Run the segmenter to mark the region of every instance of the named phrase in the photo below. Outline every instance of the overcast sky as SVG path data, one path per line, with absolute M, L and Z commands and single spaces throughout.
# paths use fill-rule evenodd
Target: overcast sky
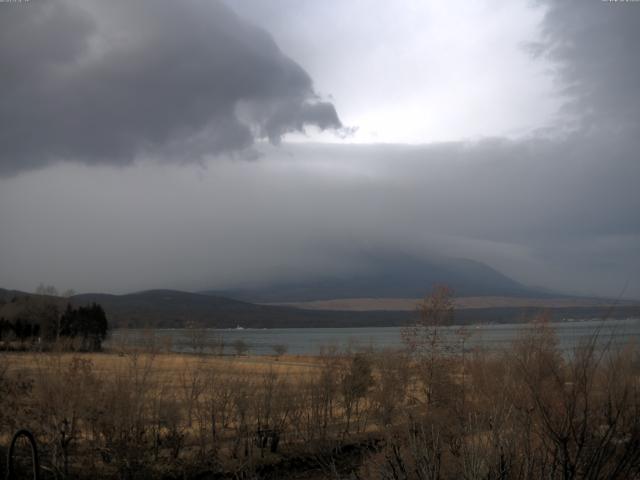
M 41 282 L 81 291 L 126 292 L 150 288 L 204 289 L 349 272 L 362 249 L 464 257 L 484 262 L 519 281 L 571 293 L 640 298 L 640 60 L 640 3 L 591 0 L 434 2 L 246 0 L 223 3 L 210 0 L 153 1 L 35 0 L 0 5 L 0 287 L 32 290 Z

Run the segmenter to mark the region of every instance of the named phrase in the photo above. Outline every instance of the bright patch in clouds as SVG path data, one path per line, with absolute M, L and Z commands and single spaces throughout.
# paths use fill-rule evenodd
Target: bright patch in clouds
M 303 2 L 277 0 L 267 3 L 252 1 L 230 3 L 236 10 L 267 27 L 281 45 L 287 45 L 287 53 L 309 72 L 318 91 L 329 94 L 339 109 L 343 123 L 358 128 L 355 134 L 346 140 L 351 142 L 420 143 L 498 136 L 518 137 L 550 124 L 561 102 L 555 93 L 549 64 L 533 57 L 527 45 L 540 40 L 541 24 L 545 9 L 525 1 L 496 2 L 480 1 L 458 2 L 345 2 L 336 0 L 324 2 Z M 293 133 L 286 136 L 289 141 L 337 141 L 335 134 L 310 130 L 307 134 Z M 275 14 L 282 10 L 289 12 L 285 17 Z

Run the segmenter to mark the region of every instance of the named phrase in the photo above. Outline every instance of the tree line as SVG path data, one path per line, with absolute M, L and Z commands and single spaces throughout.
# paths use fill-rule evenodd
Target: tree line
M 22 346 L 28 343 L 33 344 L 48 344 L 61 341 L 65 342 L 71 350 L 88 351 L 100 351 L 109 329 L 109 325 L 105 311 L 99 304 L 93 303 L 89 305 L 74 307 L 69 304 L 61 314 L 57 306 L 52 304 L 42 305 L 37 308 L 27 308 L 12 321 L 0 317 L 0 342 L 6 347 L 17 341 Z

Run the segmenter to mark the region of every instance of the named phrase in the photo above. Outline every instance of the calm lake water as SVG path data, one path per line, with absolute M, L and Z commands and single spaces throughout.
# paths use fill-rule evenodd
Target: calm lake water
M 343 351 L 348 350 L 398 348 L 403 346 L 400 327 L 361 327 L 357 328 L 294 328 L 272 329 L 235 329 L 231 330 L 209 329 L 157 329 L 153 330 L 123 329 L 114 330 L 107 344 L 115 348 L 119 346 L 146 346 L 153 345 L 158 348 L 178 352 L 189 352 L 201 349 L 205 351 L 231 354 L 235 352 L 233 344 L 239 340 L 245 342 L 249 349 L 248 353 L 256 355 L 274 355 L 273 345 L 286 345 L 288 354 L 319 354 L 323 348 L 333 348 Z M 568 352 L 599 330 L 599 341 L 620 345 L 640 340 L 640 319 L 631 318 L 622 320 L 591 320 L 556 323 L 551 324 L 557 331 L 560 347 Z M 525 329 L 531 327 L 525 324 L 492 324 L 467 327 L 467 332 L 471 334 L 467 342 L 468 348 L 481 347 L 491 350 L 506 348 Z M 451 327 L 447 329 L 451 339 L 455 338 L 454 332 L 460 327 Z

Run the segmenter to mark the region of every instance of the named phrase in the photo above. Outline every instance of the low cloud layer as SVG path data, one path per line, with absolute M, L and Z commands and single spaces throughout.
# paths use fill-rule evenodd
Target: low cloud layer
M 607 143 L 598 138 L 570 141 L 553 139 L 516 142 L 495 140 L 425 146 L 352 146 L 300 144 L 266 148 L 259 163 L 220 161 L 203 170 L 145 162 L 124 170 L 66 165 L 22 176 L 0 188 L 0 202 L 21 206 L 3 215 L 1 284 L 32 289 L 41 281 L 82 290 L 130 291 L 154 287 L 196 290 L 345 273 L 361 267 L 362 252 L 404 252 L 417 256 L 443 255 L 481 260 L 524 283 L 575 293 L 640 297 L 640 220 L 637 214 L 640 204 L 635 184 L 640 175 L 640 165 L 633 157 L 609 159 Z
M 38 167 L 60 160 L 80 161 L 86 163 L 128 164 L 138 156 L 180 162 L 199 161 L 218 154 L 238 152 L 251 146 L 255 138 L 266 138 L 277 144 L 283 134 L 313 125 L 323 129 L 338 129 L 341 124 L 333 105 L 318 98 L 308 75 L 300 66 L 283 54 L 267 32 L 247 23 L 220 2 L 203 0 L 132 2 L 121 0 L 107 2 L 59 0 L 34 0 L 27 3 L 2 5 L 0 20 L 0 64 L 2 68 L 2 89 L 0 93 L 0 176 Z
M 48 26 L 74 21 L 77 28 L 59 27 L 60 41 L 49 45 L 40 38 L 52 35 L 45 30 L 31 38 L 51 61 L 25 62 L 20 68 L 36 75 L 94 75 L 98 82 L 59 84 L 29 80 L 23 93 L 34 92 L 33 108 L 18 107 L 19 81 L 10 76 L 13 96 L 0 96 L 18 117 L 45 123 L 34 112 L 82 111 L 82 103 L 95 102 L 108 113 L 112 104 L 124 107 L 127 118 L 56 116 L 48 131 L 23 129 L 24 142 L 7 142 L 0 161 L 6 173 L 47 163 L 46 151 L 65 158 L 83 158 L 88 165 L 62 164 L 21 176 L 0 178 L 0 285 L 28 289 L 42 282 L 83 290 L 127 291 L 155 287 L 202 289 L 323 274 L 340 274 L 358 267 L 359 252 L 376 250 L 465 257 L 483 261 L 522 282 L 567 292 L 640 298 L 640 156 L 640 64 L 633 46 L 640 44 L 640 8 L 632 2 L 538 2 L 544 12 L 541 38 L 526 49 L 548 66 L 565 105 L 555 121 L 524 137 L 418 145 L 253 144 L 262 156 L 260 162 L 236 162 L 226 159 L 189 169 L 175 165 L 208 152 L 238 151 L 262 136 L 277 144 L 283 133 L 310 123 L 323 128 L 340 127 L 333 106 L 317 101 L 307 74 L 280 53 L 265 33 L 248 26 L 217 4 L 193 3 L 194 7 L 218 10 L 234 27 L 220 26 L 215 38 L 240 38 L 236 28 L 242 27 L 243 52 L 260 52 L 251 58 L 272 59 L 266 63 L 235 63 L 235 53 L 220 72 L 261 71 L 258 77 L 239 75 L 229 84 L 200 60 L 192 64 L 182 52 L 195 48 L 195 54 L 213 51 L 219 43 L 196 48 L 197 26 L 207 22 L 194 17 L 184 40 L 180 29 L 159 34 L 159 26 L 176 4 L 157 2 L 158 9 L 138 30 L 125 27 L 141 17 L 139 12 L 107 9 L 104 4 L 45 11 L 62 17 Z M 105 80 L 133 72 L 143 76 L 129 97 Z M 191 88 L 155 104 L 179 79 L 192 78 Z M 101 135 L 82 123 L 106 123 L 126 125 Z M 138 154 L 145 158 L 128 169 L 112 169 L 110 163 L 125 164 Z M 98 84 L 100 94 L 94 97 L 76 86 Z M 107 26 L 119 24 L 122 31 L 137 32 L 132 40 Z M 175 58 L 176 68 L 167 70 L 160 58 Z M 70 94 L 59 107 L 53 90 Z M 209 136 L 209 126 L 222 133 L 227 124 L 230 134 Z M 81 49 L 71 36 L 80 33 L 86 44 Z M 106 65 L 110 68 L 94 72 L 90 66 Z M 60 134 L 78 129 L 77 138 Z M 38 50 L 28 42 L 18 48 Z M 174 14 L 192 18 L 178 8 Z M 94 36 L 109 31 L 113 37 Z M 12 54 L 3 43 L 3 55 Z

